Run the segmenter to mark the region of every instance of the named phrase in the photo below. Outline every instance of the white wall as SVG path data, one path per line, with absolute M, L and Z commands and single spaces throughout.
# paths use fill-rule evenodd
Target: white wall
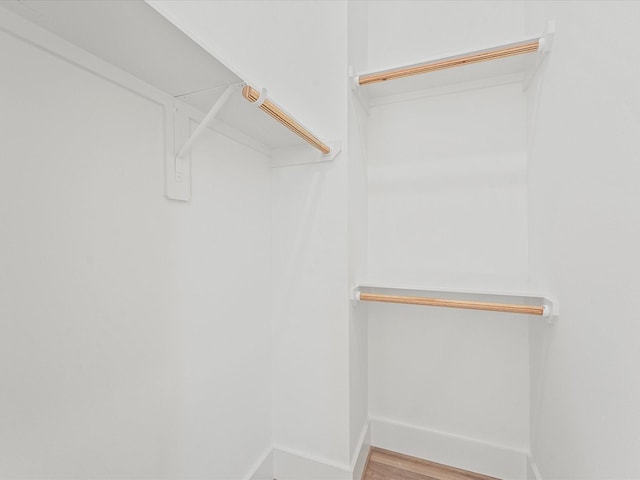
M 445 287 L 511 289 L 513 285 L 521 285 L 527 269 L 526 188 L 524 145 L 524 105 L 520 84 L 485 89 L 376 108 L 370 117 L 369 146 L 369 275 L 377 282 L 401 285 L 409 284 Z M 371 304 L 369 308 L 370 362 L 370 414 L 517 448 L 526 448 L 528 441 L 528 323 L 525 319 L 503 314 L 433 310 L 426 308 Z
M 224 137 L 210 133 L 192 151 L 192 202 L 184 208 L 179 207 L 172 236 L 177 238 L 177 250 L 172 254 L 177 266 L 181 358 L 182 370 L 180 388 L 180 426 L 181 478 L 242 478 L 270 447 L 272 436 L 271 390 L 272 386 L 271 355 L 273 343 L 269 321 L 270 245 L 270 168 L 265 157 Z
M 325 139 L 343 139 L 344 153 L 332 164 L 268 170 L 265 157 L 209 131 L 193 153 L 193 202 L 173 203 L 162 197 L 163 116 L 160 106 L 4 33 L 0 33 L 2 133 L 0 296 L 0 476 L 7 477 L 241 478 L 274 444 L 283 448 L 272 460 L 282 466 L 283 478 L 296 478 L 300 455 L 323 462 L 340 478 L 353 462 L 367 407 L 385 429 L 405 428 L 508 449 L 527 449 L 529 442 L 543 479 L 640 477 L 635 455 L 639 448 L 638 328 L 630 302 L 636 287 L 632 250 L 638 242 L 635 136 L 640 98 L 635 89 L 638 67 L 633 63 L 640 10 L 637 2 L 371 2 L 367 5 L 335 2 L 154 2 L 155 6 L 226 59 Z M 540 31 L 549 18 L 557 18 L 557 40 L 546 67 L 527 94 L 529 139 L 525 139 L 525 104 L 518 86 L 502 86 L 376 107 L 364 132 L 362 110 L 347 94 L 347 67 L 380 68 Z M 529 274 L 534 284 L 557 295 L 562 303 L 562 320 L 553 328 L 491 313 L 442 311 L 392 305 L 371 305 L 365 325 L 364 308 L 350 309 L 347 287 L 362 275 L 378 281 L 506 289 L 524 282 Z M 368 335 L 369 398 L 364 398 L 364 335 Z M 364 174 L 368 177 L 368 208 L 362 197 Z M 363 156 L 369 155 L 369 171 L 363 172 Z
M 154 7 L 223 58 L 247 80 L 267 89 L 271 98 L 292 113 L 322 139 L 343 139 L 343 152 L 333 163 L 273 169 L 272 177 L 273 280 L 274 376 L 274 446 L 288 452 L 295 452 L 347 469 L 351 463 L 349 410 L 350 404 L 348 218 L 347 69 L 347 4 L 343 2 L 153 2 Z
M 171 202 L 163 196 L 164 119 L 162 106 L 0 31 L 0 58 L 4 67 L 0 82 L 2 161 L 0 216 L 0 358 L 0 476 L 7 478 L 241 478 L 271 444 L 269 291 L 269 171 L 266 158 L 209 131 L 193 153 L 193 202 Z M 252 303 L 241 296 L 252 291 Z
M 367 114 L 351 88 L 349 98 L 348 122 L 349 160 L 349 285 L 353 285 L 366 277 L 367 259 L 367 169 L 366 158 Z M 352 463 L 359 452 L 366 458 L 367 447 L 362 448 L 361 443 L 367 443 L 361 437 L 368 424 L 368 324 L 366 308 L 355 308 L 350 309 L 350 330 L 349 334 L 350 368 L 350 448 L 352 454 Z M 350 1 L 348 5 L 348 60 L 350 71 L 356 72 L 366 68 L 367 52 L 367 15 L 368 3 L 364 1 Z
M 624 479 L 640 477 L 637 454 L 640 449 L 640 360 L 638 315 L 634 301 L 639 287 L 636 250 L 640 240 L 638 210 L 640 191 L 637 187 L 640 96 L 637 86 L 640 69 L 636 63 L 628 61 L 638 55 L 640 4 L 636 2 L 526 2 L 527 28 L 537 30 L 548 19 L 557 19 L 557 33 L 539 91 L 531 90 L 531 115 L 537 110 L 529 162 L 530 270 L 534 280 L 560 297 L 561 315 L 558 325 L 534 334 L 531 341 L 542 373 L 534 377 L 535 399 L 532 450 L 543 479 Z
M 319 135 L 325 132 L 326 137 L 343 140 L 343 153 L 331 164 L 278 170 L 273 173 L 274 213 L 273 220 L 274 296 L 275 375 L 274 396 L 274 435 L 276 444 L 313 455 L 348 468 L 352 459 L 349 440 L 350 377 L 348 267 L 348 185 L 347 100 L 346 2 L 302 3 L 287 9 L 291 17 L 279 16 L 282 33 L 275 39 L 269 37 L 282 56 L 277 57 L 281 77 L 289 77 L 288 83 L 274 79 L 274 93 L 278 83 L 289 86 L 292 108 L 317 122 Z M 292 48 L 291 38 L 308 38 L 309 43 Z
M 525 104 L 520 83 L 390 104 L 373 108 L 369 121 L 368 169 L 369 199 L 369 276 L 377 281 L 394 283 L 459 287 L 507 288 L 511 283 L 523 284 L 527 273 L 526 169 L 525 144 Z
M 523 33 L 524 27 L 523 7 L 525 3 L 520 0 L 507 2 L 486 0 L 481 1 L 467 0 L 454 2 L 445 0 L 422 2 L 407 0 L 397 1 L 385 0 L 369 2 L 368 68 L 374 70 L 415 63 L 428 58 L 466 49 L 472 49 L 479 45 L 499 43 L 507 39 L 519 38 Z
M 368 276 L 373 283 L 516 291 L 527 281 L 526 102 L 520 84 L 509 84 L 386 104 L 372 108 L 368 125 Z M 371 417 L 385 421 L 518 451 L 527 451 L 529 438 L 529 392 L 528 323 L 526 318 L 485 312 L 456 311 L 397 305 L 369 304 L 369 406 Z M 451 51 L 474 48 L 523 36 L 524 12 L 523 3 L 477 2 L 370 2 L 368 56 L 370 69 L 410 63 Z M 434 459 L 439 453 L 418 450 L 411 453 L 436 460 L 456 461 L 456 455 Z M 511 470 L 508 475 L 524 475 L 524 461 Z M 499 475 L 501 465 L 487 465 L 485 473 Z M 382 437 L 374 430 L 374 443 Z

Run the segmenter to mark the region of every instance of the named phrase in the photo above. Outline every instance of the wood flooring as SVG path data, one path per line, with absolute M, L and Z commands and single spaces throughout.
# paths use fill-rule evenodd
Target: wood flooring
M 362 480 L 497 480 L 495 478 L 420 459 L 415 457 L 408 456 L 375 447 L 371 447 Z

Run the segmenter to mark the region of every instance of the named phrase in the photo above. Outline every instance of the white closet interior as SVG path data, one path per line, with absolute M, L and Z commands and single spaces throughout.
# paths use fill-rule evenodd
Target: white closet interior
M 598 83 L 607 72 L 624 71 L 612 55 L 605 74 L 587 60 L 614 41 L 577 34 L 610 14 L 625 36 L 625 15 L 600 4 L 592 13 L 567 2 L 235 2 L 19 0 L 0 4 L 0 97 L 3 140 L 0 216 L 2 220 L 0 370 L 5 393 L 0 398 L 0 478 L 206 478 L 256 480 L 359 480 L 371 445 L 505 479 L 536 480 L 579 476 L 581 465 L 603 478 L 633 478 L 634 429 L 615 416 L 622 453 L 599 448 L 602 459 L 619 459 L 616 473 L 590 458 L 585 425 L 600 424 L 593 411 L 633 411 L 638 391 L 604 366 L 630 357 L 633 335 L 609 336 L 599 320 L 635 277 L 623 268 L 638 232 L 623 230 L 637 199 L 629 164 L 602 172 L 593 160 L 600 146 L 623 149 L 617 163 L 633 157 L 632 142 L 622 134 L 633 127 L 633 84 L 620 83 L 620 95 Z M 586 92 L 610 92 L 592 100 L 611 123 L 592 128 L 583 98 Z M 615 405 L 590 378 L 591 373 L 621 400 Z M 608 244 L 613 260 L 606 266 L 598 246 Z M 620 306 L 611 323 L 633 317 Z M 596 129 L 618 137 L 616 141 L 597 140 Z M 557 406 L 575 405 L 570 419 Z M 602 196 L 589 197 L 602 178 Z
M 352 83 L 366 145 L 368 261 L 352 291 L 356 308 L 363 308 L 358 300 L 368 302 L 368 406 L 374 445 L 419 456 L 432 451 L 438 460 L 504 478 L 525 476 L 525 464 L 517 451 L 526 449 L 529 442 L 529 330 L 531 321 L 548 325 L 558 318 L 559 306 L 552 292 L 531 292 L 527 272 L 527 92 L 550 52 L 554 26 L 550 24 L 545 33 L 422 59 L 402 65 L 354 72 Z M 450 432 L 465 437 L 480 437 L 511 448 L 482 453 L 493 460 L 478 460 L 471 445 L 461 441 L 450 454 L 439 432 Z M 420 430 L 417 425 L 429 426 L 429 431 Z
M 557 319 L 557 303 L 541 294 L 523 294 L 510 289 L 506 291 L 463 290 L 467 285 L 458 281 L 468 277 L 468 262 L 458 262 L 456 274 L 445 281 L 433 273 L 436 261 L 424 252 L 424 246 L 410 237 L 416 235 L 432 236 L 432 231 L 416 229 L 412 215 L 398 218 L 392 196 L 401 195 L 400 204 L 424 212 L 426 195 L 437 196 L 423 181 L 434 174 L 454 175 L 448 194 L 466 186 L 456 179 L 472 173 L 485 179 L 485 208 L 494 208 L 498 198 L 491 180 L 497 170 L 522 162 L 522 158 L 489 159 L 488 168 L 473 157 L 446 163 L 457 170 L 438 173 L 440 157 L 432 155 L 442 148 L 458 154 L 452 146 L 430 139 L 431 150 L 424 151 L 401 131 L 386 132 L 387 121 L 399 127 L 405 118 L 423 129 L 429 120 L 430 103 L 441 102 L 449 110 L 452 123 L 464 116 L 464 105 L 484 100 L 484 89 L 495 89 L 490 111 L 501 113 L 494 121 L 515 124 L 510 114 L 522 115 L 516 89 L 531 79 L 551 38 L 536 36 L 500 45 L 444 56 L 404 67 L 358 74 L 352 79 L 355 94 L 368 116 L 367 162 L 370 260 L 366 270 L 383 284 L 361 280 L 352 290 L 351 300 L 435 305 L 528 314 Z M 162 109 L 164 142 L 165 194 L 174 201 L 191 199 L 192 169 L 191 152 L 209 128 L 271 159 L 271 166 L 296 166 L 335 159 L 340 150 L 339 142 L 324 143 L 265 95 L 267 91 L 254 88 L 199 41 L 190 38 L 145 2 L 20 2 L 7 5 L 17 16 L 10 14 L 3 16 L 3 30 L 16 38 L 36 43 L 40 48 L 147 99 Z M 371 322 L 369 338 L 369 414 L 378 424 L 387 412 L 400 421 L 404 414 L 393 410 L 393 402 L 410 414 L 414 408 L 405 408 L 406 397 L 425 398 L 428 392 L 406 390 L 396 381 L 423 375 L 418 361 L 415 373 L 406 364 L 406 358 L 397 365 L 385 355 L 396 342 L 404 350 L 409 342 L 401 336 L 407 334 L 439 343 L 443 340 L 427 332 L 416 332 L 401 325 L 403 315 L 418 317 L 422 314 L 400 310 L 399 316 L 371 306 L 368 315 Z M 360 449 L 368 441 L 362 432 L 351 431 L 350 448 Z M 467 232 L 453 230 L 447 238 L 459 238 L 461 251 L 469 251 Z M 381 446 L 417 454 L 421 446 L 395 445 L 392 441 Z M 433 228 L 449 228 L 452 220 L 444 217 L 429 220 Z M 376 331 L 387 321 L 393 321 L 397 337 Z M 407 287 L 402 285 L 421 279 L 443 287 Z M 399 158 L 389 155 L 388 147 L 399 140 L 406 148 L 398 148 Z M 383 232 L 396 238 L 385 238 L 378 252 L 376 234 Z M 415 176 L 407 191 L 390 192 L 386 189 L 406 189 L 406 175 Z M 367 312 L 354 303 L 354 321 Z M 503 329 L 501 320 L 492 320 L 495 329 Z M 474 414 L 481 412 L 482 401 L 472 400 L 478 407 Z M 427 315 L 425 323 L 442 321 Z M 420 423 L 426 419 L 406 418 L 411 423 Z M 468 329 L 464 315 L 459 328 Z M 437 300 L 424 298 L 424 294 L 437 296 Z M 457 125 L 457 132 L 464 131 L 465 125 Z M 429 405 L 430 411 L 436 411 L 439 405 Z M 457 375 L 440 367 L 446 375 Z M 385 412 L 381 402 L 392 408 Z M 410 276 L 403 271 L 410 265 Z M 445 316 L 445 322 L 457 322 Z M 516 398 L 507 401 L 517 405 Z

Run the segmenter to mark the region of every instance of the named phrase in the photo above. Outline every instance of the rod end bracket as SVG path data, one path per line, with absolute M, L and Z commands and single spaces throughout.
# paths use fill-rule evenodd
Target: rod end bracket
M 544 308 L 542 316 L 545 320 L 547 324 L 552 325 L 558 321 L 560 313 L 559 308 L 559 303 L 557 299 L 545 297 L 543 303 L 543 308 Z
M 358 303 L 360 300 L 360 288 L 358 285 L 354 285 L 351 289 L 350 294 L 350 299 L 353 307 L 356 307 Z

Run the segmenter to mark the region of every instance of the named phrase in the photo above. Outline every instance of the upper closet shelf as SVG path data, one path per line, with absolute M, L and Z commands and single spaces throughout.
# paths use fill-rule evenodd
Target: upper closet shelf
M 526 81 L 533 76 L 541 62 L 543 55 L 550 51 L 554 29 L 554 22 L 549 22 L 545 33 L 520 39 L 515 41 L 489 46 L 479 49 L 463 51 L 434 58 L 418 63 L 381 70 L 361 73 L 354 78 L 355 86 L 373 106 L 378 99 L 401 96 L 440 89 L 456 90 L 465 86 L 487 85 L 504 82 Z
M 167 181 L 183 185 L 166 186 L 170 198 L 188 199 L 190 190 L 188 155 L 199 134 L 208 126 L 271 157 L 275 166 L 333 160 L 340 150 L 340 143 L 323 141 L 269 97 L 265 90 L 249 84 L 240 75 L 144 1 L 70 0 L 14 0 L 1 3 L 10 13 L 0 7 L 0 28 L 78 64 L 78 55 L 44 35 L 42 29 L 85 51 L 124 72 L 112 74 L 89 59 L 80 66 L 168 106 L 171 125 L 167 130 L 169 143 L 175 142 L 167 160 Z M 149 88 L 142 89 L 135 86 L 136 80 L 144 82 Z M 190 120 L 201 122 L 200 128 L 192 126 Z M 126 80 L 127 74 L 135 77 L 133 81 Z M 150 88 L 158 93 L 148 95 Z

